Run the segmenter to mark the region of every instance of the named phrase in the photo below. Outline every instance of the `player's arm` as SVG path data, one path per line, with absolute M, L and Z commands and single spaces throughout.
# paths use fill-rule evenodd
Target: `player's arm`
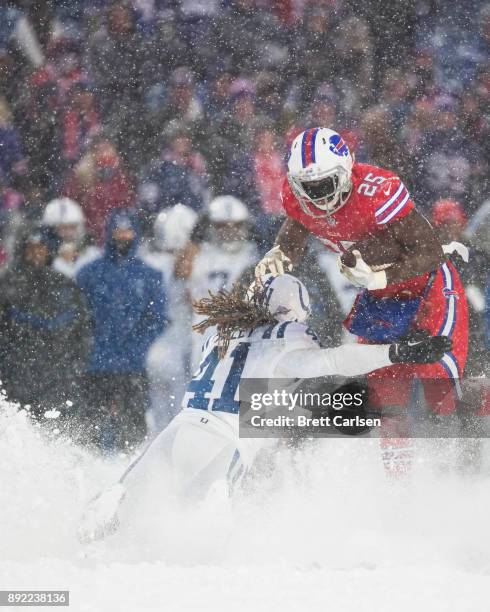
M 302 259 L 309 233 L 307 229 L 302 224 L 291 218 L 287 218 L 279 230 L 275 242 L 275 246 L 278 246 L 286 255 L 291 261 L 294 266 Z
M 200 249 L 200 245 L 189 240 L 182 250 L 177 254 L 174 266 L 174 276 L 178 279 L 188 279 L 192 273 L 194 261 Z
M 451 350 L 452 343 L 450 339 L 444 336 L 431 337 L 424 335 L 419 338 L 402 341 L 389 345 L 366 345 L 348 344 L 336 348 L 324 349 L 318 346 L 309 348 L 301 348 L 286 352 L 275 366 L 274 376 L 289 378 L 312 378 L 335 375 L 348 376 L 360 376 L 377 369 L 400 363 L 432 363 L 440 360 L 447 351 Z
M 300 261 L 304 251 L 309 232 L 305 227 L 292 218 L 286 218 L 277 235 L 274 246 L 271 250 L 267 252 L 263 258 L 256 267 L 256 276 L 261 276 L 269 271 L 273 274 L 280 274 L 292 270 L 293 265 L 296 265 Z
M 191 276 L 195 259 L 199 252 L 203 241 L 205 240 L 206 235 L 209 225 L 209 219 L 207 214 L 202 214 L 194 227 L 189 240 L 181 251 L 177 254 L 174 266 L 174 274 L 177 279 L 187 279 Z
M 413 208 L 407 215 L 390 223 L 381 234 L 379 232 L 357 243 L 346 253 L 340 259 L 340 270 L 353 283 L 371 290 L 381 289 L 386 287 L 437 269 L 445 260 L 446 255 L 430 223 Z M 386 268 L 379 271 L 374 267 L 380 264 L 391 264 Z
M 406 216 L 390 225 L 386 230 L 391 233 L 391 237 L 400 247 L 400 259 L 386 270 L 387 284 L 395 284 L 416 276 L 435 270 L 445 261 L 445 253 L 430 223 L 419 213 L 414 209 Z

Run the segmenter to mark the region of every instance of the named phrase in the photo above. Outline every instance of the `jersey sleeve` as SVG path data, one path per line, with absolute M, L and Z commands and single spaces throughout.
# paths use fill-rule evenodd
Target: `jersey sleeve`
M 398 220 L 409 214 L 414 207 L 414 204 L 407 189 L 399 178 L 395 176 L 389 178 L 380 185 L 378 191 L 378 195 L 374 212 L 377 225 L 381 227 L 385 226 L 391 222 Z
M 337 375 L 344 376 L 361 376 L 374 370 L 392 365 L 389 355 L 389 345 L 370 345 L 348 344 L 336 348 L 324 349 L 317 345 L 308 349 L 298 348 L 285 352 L 277 362 L 275 366 L 274 376 L 280 378 L 312 378 Z

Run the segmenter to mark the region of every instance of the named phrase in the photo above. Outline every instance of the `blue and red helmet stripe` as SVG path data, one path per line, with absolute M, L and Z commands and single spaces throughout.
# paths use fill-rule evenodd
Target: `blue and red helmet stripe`
M 302 144 L 302 164 L 303 168 L 307 167 L 310 164 L 316 162 L 316 158 L 315 149 L 316 139 L 319 128 L 314 128 L 307 130 L 303 133 Z

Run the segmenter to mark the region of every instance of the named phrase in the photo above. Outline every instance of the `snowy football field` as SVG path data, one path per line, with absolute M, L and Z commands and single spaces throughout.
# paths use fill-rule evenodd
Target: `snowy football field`
M 95 612 L 196 611 L 254 611 L 416 612 L 484 612 L 489 610 L 490 558 L 489 504 L 490 480 L 488 461 L 477 475 L 461 476 L 445 468 L 457 455 L 453 441 L 444 440 L 437 448 L 427 440 L 420 449 L 410 481 L 389 483 L 383 473 L 376 441 L 321 441 L 293 457 L 284 451 L 274 477 L 265 480 L 256 491 L 233 507 L 219 486 L 203 505 L 175 514 L 159 498 L 148 500 L 130 528 L 101 543 L 83 547 L 76 539 L 76 525 L 86 500 L 117 477 L 129 458 L 106 461 L 96 459 L 63 441 L 47 443 L 25 418 L 7 407 L 0 413 L 0 475 L 2 502 L 0 509 L 0 589 L 70 590 L 70 610 Z

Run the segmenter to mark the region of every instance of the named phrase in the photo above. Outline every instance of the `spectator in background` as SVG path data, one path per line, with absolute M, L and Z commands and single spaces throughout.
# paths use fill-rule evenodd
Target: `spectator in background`
M 124 209 L 113 211 L 107 223 L 105 249 L 102 256 L 82 268 L 76 277 L 76 281 L 86 298 L 94 324 L 94 341 L 86 377 L 86 411 L 83 417 L 86 423 L 88 440 L 101 448 L 109 451 L 130 449 L 142 442 L 146 434 L 145 413 L 149 405 L 148 388 L 145 366 L 147 352 L 154 341 L 164 330 L 166 319 L 166 294 L 160 273 L 135 256 L 138 245 L 138 225 L 134 211 Z
M 148 150 L 154 155 L 158 155 L 161 144 L 161 139 L 168 130 L 172 130 L 172 126 L 177 124 L 192 134 L 194 144 L 197 145 L 203 137 L 204 132 L 203 119 L 203 108 L 196 91 L 195 78 L 189 68 L 182 66 L 173 71 L 164 90 L 163 102 L 159 104 L 144 118 L 146 135 L 145 142 L 146 151 L 143 155 L 143 160 L 148 160 Z M 160 126 L 156 130 L 155 126 Z
M 149 217 L 155 217 L 157 213 L 178 203 L 182 203 L 196 211 L 200 210 L 208 198 L 206 166 L 204 158 L 194 147 L 188 130 L 181 124 L 172 123 L 167 128 L 165 139 L 167 144 L 159 158 L 152 162 L 138 189 L 143 198 L 144 216 Z
M 179 3 L 179 11 L 181 36 L 186 46 L 189 58 L 197 69 L 198 67 L 204 76 L 206 65 L 201 55 L 201 49 L 204 47 L 210 26 L 219 14 L 220 4 L 220 0 L 200 0 L 197 2 L 194 0 L 181 0 Z
M 392 126 L 392 135 L 396 136 L 407 114 L 409 107 L 410 83 L 404 71 L 398 68 L 390 68 L 384 74 L 379 99 L 381 105 L 386 108 L 389 113 Z
M 306 7 L 304 17 L 300 23 L 292 39 L 291 50 L 291 63 L 290 70 L 294 78 L 290 80 L 290 94 L 296 99 L 294 104 L 299 111 L 305 110 L 309 104 L 319 83 L 332 81 L 337 61 L 336 46 L 335 42 L 336 36 L 336 22 L 334 12 L 331 7 L 310 2 Z
M 16 242 L 22 221 L 23 194 L 4 183 L 2 172 L 0 170 L 0 274 L 4 271 L 6 266 L 11 263 L 14 257 L 16 248 Z
M 63 191 L 66 196 L 78 202 L 81 206 L 87 221 L 87 227 L 98 242 L 102 241 L 105 223 L 110 212 L 116 208 L 123 208 L 134 203 L 134 195 L 128 174 L 124 171 L 120 157 L 114 145 L 103 137 L 94 141 L 86 153 L 77 164 L 67 179 Z
M 88 69 L 99 96 L 103 115 L 109 118 L 127 110 L 136 111 L 135 103 L 139 102 L 146 83 L 146 66 L 149 56 L 149 50 L 147 42 L 136 29 L 135 15 L 128 2 L 115 1 L 108 4 L 105 13 L 105 20 L 101 26 L 92 36 L 88 43 L 87 56 Z M 137 119 L 133 114 L 132 120 Z
M 216 122 L 223 121 L 225 113 L 229 110 L 230 100 L 230 89 L 233 79 L 229 72 L 223 72 L 218 69 L 211 79 L 211 83 L 205 99 L 205 109 L 207 116 L 211 122 L 213 129 Z
M 309 108 L 308 119 L 312 125 L 325 126 L 329 126 L 338 125 L 338 114 L 337 109 L 338 101 L 338 97 L 333 87 L 329 83 L 324 83 L 317 88 Z
M 424 191 L 418 183 L 421 178 L 421 166 L 424 160 L 420 158 L 420 153 L 423 149 L 422 143 L 426 135 L 431 128 L 434 120 L 434 111 L 432 103 L 427 98 L 422 98 L 414 103 L 405 119 L 405 123 L 399 134 L 402 144 L 405 148 L 409 159 L 409 166 L 410 170 L 409 174 L 412 178 L 412 193 L 415 193 L 417 203 L 426 211 L 428 206 L 428 202 L 424 201 Z
M 408 75 L 408 81 L 410 85 L 412 96 L 418 99 L 424 96 L 433 96 L 436 91 L 434 64 L 434 55 L 430 49 L 422 48 L 416 51 L 410 59 L 410 64 L 412 73 Z M 397 116 L 397 120 L 403 120 L 404 117 Z
M 124 158 L 126 165 L 134 172 L 138 170 L 138 159 L 143 159 L 144 149 L 144 132 L 141 128 L 145 94 L 158 70 L 153 70 L 151 41 L 137 28 L 135 12 L 128 2 L 118 0 L 109 3 L 104 14 L 104 22 L 91 36 L 86 47 L 86 62 L 98 99 L 106 131 Z
M 337 37 L 335 41 L 337 63 L 335 73 L 335 84 L 339 91 L 341 99 L 341 106 L 348 117 L 356 118 L 359 109 L 365 108 L 373 97 L 374 63 L 374 43 L 368 22 L 356 16 L 351 16 L 342 23 L 342 35 Z
M 260 206 L 263 213 L 274 216 L 282 215 L 283 211 L 281 197 L 282 184 L 284 179 L 284 162 L 277 143 L 277 136 L 271 128 L 265 127 L 257 130 L 255 140 L 257 144 L 254 157 L 255 180 L 260 200 Z
M 61 97 L 54 74 L 48 67 L 43 66 L 30 75 L 25 84 L 25 91 L 19 104 L 18 112 L 22 117 L 19 124 L 24 138 L 26 153 L 30 161 L 29 168 L 38 185 L 43 184 L 46 189 L 48 197 L 52 197 L 59 187 L 64 175 L 65 167 L 63 163 L 62 148 L 62 141 L 60 127 Z
M 164 8 L 159 10 L 156 16 L 156 20 L 148 46 L 151 50 L 151 59 L 147 65 L 151 69 L 152 77 L 149 81 L 152 85 L 160 85 L 166 83 L 172 71 L 179 65 L 189 65 L 188 50 L 185 43 L 182 39 L 180 28 L 180 22 L 175 10 L 171 8 Z
M 88 77 L 82 66 L 81 49 L 79 41 L 64 36 L 56 37 L 54 35 L 48 47 L 48 58 L 49 62 L 44 68 L 49 72 L 52 78 L 56 83 L 61 103 L 65 103 L 72 88 L 83 83 L 87 83 Z
M 409 164 L 405 149 L 400 143 L 390 114 L 384 105 L 377 105 L 366 110 L 362 117 L 361 123 L 362 145 L 362 155 L 359 155 L 359 159 L 366 159 L 371 163 L 384 168 L 392 169 L 394 173 L 402 177 L 405 182 L 410 186 L 411 178 L 411 173 Z
M 282 92 L 284 85 L 284 76 L 276 72 L 268 71 L 261 71 L 255 79 L 256 85 L 257 107 L 260 113 L 270 122 L 274 121 L 280 116 L 283 107 Z
M 78 161 L 84 152 L 90 141 L 100 130 L 100 124 L 98 114 L 96 110 L 92 92 L 82 84 L 78 84 L 71 87 L 67 94 L 67 99 L 62 111 L 61 117 L 62 129 L 62 144 L 63 156 L 66 161 L 70 163 Z
M 206 59 L 206 66 L 211 68 L 218 57 L 224 64 L 223 69 L 232 71 L 235 76 L 239 74 L 250 76 L 260 70 L 266 68 L 269 62 L 273 62 L 279 57 L 287 58 L 287 48 L 285 44 L 284 29 L 278 18 L 269 10 L 261 11 L 256 0 L 231 0 L 228 7 L 220 12 L 209 31 L 207 42 L 202 49 L 202 57 Z
M 356 1 L 347 0 L 347 4 L 354 8 L 355 15 L 369 24 L 371 32 L 372 57 L 377 69 L 372 75 L 374 80 L 384 73 L 386 68 L 403 65 L 409 52 L 413 47 L 413 40 L 416 29 L 416 8 L 420 8 L 418 3 L 410 2 L 387 2 L 383 0 L 371 0 L 367 2 L 360 3 Z M 436 11 L 440 7 L 439 3 L 428 3 L 436 7 Z M 379 82 L 373 81 L 375 87 L 379 86 Z M 423 16 L 420 20 L 420 27 L 424 21 Z M 426 3 L 421 3 L 423 11 Z
M 25 176 L 27 169 L 27 161 L 24 155 L 20 135 L 13 122 L 13 118 L 5 98 L 0 97 L 0 175 L 2 175 L 4 184 L 8 186 L 15 186 L 18 182 L 19 178 Z
M 236 79 L 230 87 L 230 111 L 223 116 L 222 121 L 217 123 L 215 130 L 208 143 L 208 150 L 212 165 L 210 169 L 212 176 L 214 192 L 228 193 L 248 202 L 251 208 L 257 213 L 259 212 L 258 199 L 254 178 L 253 155 L 253 149 L 256 144 L 254 138 L 255 133 L 258 128 L 267 123 L 266 119 L 258 113 L 256 106 L 255 87 L 252 81 L 244 79 Z
M 0 375 L 9 400 L 31 406 L 31 412 L 41 418 L 45 411 L 58 409 L 69 417 L 69 402 L 73 402 L 75 409 L 80 410 L 81 377 L 85 368 L 90 345 L 91 329 L 85 301 L 76 285 L 50 267 L 50 242 L 45 232 L 36 230 L 26 236 L 20 243 L 18 258 L 2 278 L 0 284 Z
M 467 138 L 461 130 L 458 121 L 458 104 L 455 99 L 447 95 L 442 95 L 435 100 L 434 105 L 433 122 L 429 130 L 423 136 L 416 152 L 419 174 L 414 176 L 415 188 L 420 190 L 419 196 L 419 202 L 423 203 L 432 202 L 438 197 L 454 198 L 462 201 L 468 212 L 472 212 L 473 201 L 480 201 L 481 197 L 479 193 L 481 175 L 485 166 L 484 157 L 481 150 L 473 139 Z

